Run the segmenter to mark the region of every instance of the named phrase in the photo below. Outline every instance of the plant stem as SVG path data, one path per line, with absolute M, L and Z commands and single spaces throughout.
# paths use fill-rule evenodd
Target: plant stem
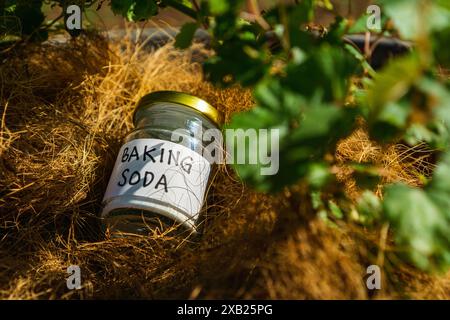
M 192 3 L 196 11 L 197 15 L 197 20 L 201 20 L 201 24 L 202 23 L 204 29 L 207 30 L 209 28 L 209 24 L 207 19 L 201 17 L 200 9 L 199 5 L 198 5 L 196 0 L 191 0 Z

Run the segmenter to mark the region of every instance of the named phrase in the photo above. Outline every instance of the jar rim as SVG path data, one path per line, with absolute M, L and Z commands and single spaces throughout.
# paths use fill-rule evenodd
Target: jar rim
M 145 108 L 149 108 L 159 102 L 163 102 L 176 103 L 193 109 L 201 113 L 211 120 L 217 125 L 220 125 L 222 120 L 222 116 L 218 110 L 210 104 L 204 100 L 200 98 L 183 92 L 173 91 L 156 91 L 145 95 L 140 99 L 135 110 L 133 116 L 133 120 L 136 124 L 136 116 L 139 111 Z

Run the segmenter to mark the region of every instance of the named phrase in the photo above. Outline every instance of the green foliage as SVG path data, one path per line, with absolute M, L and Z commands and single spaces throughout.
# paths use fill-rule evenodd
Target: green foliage
M 450 38 L 450 26 L 444 29 L 434 33 L 433 36 L 434 41 L 433 44 L 434 55 L 437 64 L 446 69 L 450 69 L 450 50 L 448 50 L 448 42 Z
M 329 184 L 335 181 L 332 168 L 336 143 L 350 133 L 358 117 L 365 117 L 372 138 L 384 143 L 404 142 L 412 146 L 424 143 L 437 150 L 440 159 L 432 178 L 423 189 L 397 184 L 386 187 L 383 202 L 371 191 L 380 181 L 380 172 L 370 164 L 351 164 L 357 184 L 363 191 L 358 207 L 350 213 L 361 223 L 369 227 L 388 223 L 394 231 L 398 251 L 408 260 L 424 270 L 445 269 L 450 267 L 450 108 L 449 79 L 438 75 L 445 68 L 449 69 L 450 4 L 444 0 L 378 0 L 382 8 L 381 34 L 399 36 L 414 43 L 414 49 L 402 57 L 393 59 L 386 67 L 377 73 L 370 67 L 365 55 L 342 39 L 345 34 L 355 32 L 366 32 L 366 14 L 353 22 L 340 17 L 324 32 L 315 35 L 308 27 L 314 18 L 315 6 L 331 9 L 330 1 L 303 0 L 292 6 L 277 1 L 266 13 L 253 12 L 255 21 L 245 21 L 240 16 L 245 0 L 199 0 L 195 2 L 184 0 L 111 0 L 110 4 L 113 11 L 131 21 L 147 20 L 158 13 L 158 8 L 170 6 L 195 20 L 182 26 L 174 45 L 184 49 L 191 44 L 197 27 L 202 26 L 211 34 L 211 46 L 216 54 L 204 63 L 204 73 L 211 82 L 222 87 L 239 84 L 253 89 L 255 105 L 251 110 L 234 115 L 227 127 L 235 129 L 278 129 L 280 143 L 275 146 L 279 152 L 279 172 L 275 175 L 261 175 L 262 164 L 234 164 L 236 171 L 245 182 L 262 192 L 276 192 L 303 179 L 313 191 L 312 202 L 319 215 L 329 223 L 347 217 L 347 212 L 341 207 L 339 194 L 335 194 L 336 201 L 321 199 Z M 0 0 L 0 35 L 4 40 L 12 36 L 40 41 L 46 38 L 45 20 L 41 11 L 42 1 L 32 0 Z M 259 152 L 248 142 L 245 147 L 247 160 L 250 154 Z M 54 0 L 49 3 L 62 6 L 63 1 Z M 96 1 L 81 1 L 92 4 Z
M 43 0 L 5 0 L 0 3 L 0 42 L 4 36 L 5 37 L 12 35 L 21 37 L 22 35 L 28 37 L 32 40 L 36 40 L 41 41 L 47 39 L 47 32 L 44 30 L 40 30 L 40 27 L 44 21 L 45 18 L 41 10 Z
M 357 60 L 342 48 L 332 46 L 324 44 L 314 50 L 311 50 L 307 56 L 301 63 L 291 63 L 287 65 L 286 70 L 287 76 L 284 81 L 284 86 L 306 97 L 320 96 L 325 102 L 343 101 L 348 93 L 349 82 L 350 76 L 355 73 L 357 66 Z
M 383 210 L 381 200 L 372 192 L 366 189 L 362 194 L 358 201 L 358 210 L 359 214 L 358 219 L 363 225 L 369 226 L 373 225 L 381 220 Z
M 187 23 L 182 26 L 182 27 L 179 33 L 177 34 L 175 43 L 175 47 L 182 49 L 184 49 L 190 46 L 194 37 L 196 31 L 198 27 L 198 23 Z
M 114 13 L 119 14 L 125 17 L 130 21 L 139 21 L 148 19 L 153 16 L 157 14 L 158 10 L 158 6 L 154 0 L 111 0 L 111 7 Z
M 373 71 L 360 53 L 340 40 L 345 32 L 362 27 L 360 22 L 352 25 L 343 19 L 338 19 L 325 36 L 316 39 L 303 27 L 312 17 L 313 1 L 303 1 L 296 8 L 276 7 L 263 16 L 271 26 L 283 47 L 281 51 L 269 54 L 263 44 L 258 42 L 261 30 L 258 26 L 246 26 L 245 32 L 252 32 L 252 49 L 259 50 L 251 64 L 237 58 L 245 55 L 243 51 L 235 50 L 243 45 L 239 38 L 245 30 L 233 24 L 231 35 L 213 32 L 225 27 L 215 25 L 212 33 L 225 41 L 216 43 L 217 56 L 206 65 L 206 69 L 220 76 L 210 79 L 221 85 L 224 74 L 232 74 L 230 84 L 237 82 L 243 85 L 254 85 L 256 106 L 251 110 L 234 116 L 229 128 L 278 128 L 280 132 L 280 170 L 276 176 L 262 176 L 258 166 L 240 164 L 235 166 L 242 179 L 261 191 L 276 191 L 301 179 L 306 180 L 312 188 L 321 188 L 331 181 L 326 156 L 332 154 L 337 141 L 348 134 L 357 116 L 365 115 L 372 138 L 384 142 L 393 142 L 403 139 L 413 145 L 426 142 L 440 150 L 448 150 L 450 102 L 448 86 L 433 74 L 436 62 L 447 62 L 448 44 L 437 30 L 445 34 L 450 21 L 442 18 L 447 16 L 448 10 L 443 4 L 424 0 L 408 1 L 381 1 L 404 39 L 418 39 L 418 47 L 404 57 L 395 59 L 377 74 Z M 448 190 L 443 184 L 446 165 L 444 160 L 438 167 L 432 180 L 424 191 L 399 185 L 388 187 L 385 191 L 386 200 L 382 203 L 371 192 L 365 192 L 359 207 L 361 222 L 371 225 L 385 221 L 391 224 L 396 233 L 396 241 L 405 257 L 422 269 L 449 268 L 449 223 Z M 371 191 L 380 181 L 379 172 L 370 166 L 354 164 L 354 175 L 360 188 Z M 361 70 L 368 70 L 370 78 L 362 79 L 366 90 L 355 90 L 359 95 L 355 98 L 359 105 L 349 106 L 345 103 L 353 76 L 362 77 Z M 341 216 L 332 202 L 321 215 L 326 217 L 328 209 L 335 217 Z M 428 27 L 422 28 L 421 19 L 429 20 L 432 14 L 437 17 Z M 269 67 L 282 60 L 282 67 L 271 73 Z M 422 113 L 421 122 L 414 121 L 413 113 Z M 242 75 L 251 73 L 251 81 Z M 387 24 L 387 18 L 383 17 L 382 25 Z M 428 37 L 431 32 L 436 38 Z M 210 62 L 217 68 L 211 69 Z
M 444 34 L 450 25 L 449 10 L 442 3 L 424 0 L 407 1 L 397 0 L 393 1 L 380 1 L 393 20 L 403 38 L 417 40 L 416 49 L 404 57 L 395 59 L 386 67 L 373 77 L 373 81 L 368 82 L 367 93 L 363 99 L 363 103 L 369 111 L 366 115 L 371 136 L 376 139 L 385 142 L 405 141 L 411 145 L 415 145 L 425 142 L 443 154 L 431 180 L 424 189 L 414 188 L 399 184 L 388 186 L 384 192 L 384 200 L 381 211 L 377 209 L 377 216 L 390 223 L 395 233 L 396 243 L 401 254 L 420 268 L 425 270 L 446 269 L 450 268 L 450 208 L 449 203 L 450 195 L 448 185 L 450 169 L 449 133 L 450 129 L 450 96 L 448 88 L 448 81 L 436 75 L 436 62 L 445 64 L 449 45 L 438 35 Z M 366 206 L 362 202 L 361 210 L 368 215 Z M 415 119 L 414 114 L 420 114 L 419 120 Z M 372 222 L 378 219 L 369 218 Z

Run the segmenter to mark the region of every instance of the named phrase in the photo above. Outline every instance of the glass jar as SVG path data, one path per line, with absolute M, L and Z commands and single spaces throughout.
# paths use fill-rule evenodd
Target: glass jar
M 170 228 L 174 227 L 196 233 L 198 229 L 199 219 L 213 162 L 202 155 L 208 142 L 203 141 L 203 133 L 211 129 L 219 130 L 220 116 L 217 110 L 202 99 L 184 93 L 171 91 L 157 91 L 144 96 L 139 102 L 133 117 L 134 129 L 127 137 L 120 150 L 104 196 L 102 215 L 104 225 L 113 235 L 126 233 L 146 235 L 153 228 Z M 221 140 L 213 141 L 221 144 Z

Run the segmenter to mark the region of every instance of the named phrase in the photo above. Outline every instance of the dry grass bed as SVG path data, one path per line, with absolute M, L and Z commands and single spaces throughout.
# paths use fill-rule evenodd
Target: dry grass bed
M 343 222 L 341 228 L 330 228 L 317 218 L 309 204 L 308 191 L 300 185 L 275 196 L 256 194 L 242 185 L 229 168 L 221 167 L 207 196 L 208 216 L 202 237 L 185 240 L 156 232 L 148 238 L 110 239 L 101 232 L 98 216 L 100 204 L 115 157 L 123 138 L 132 127 L 131 114 L 139 98 L 148 92 L 165 89 L 185 91 L 203 97 L 223 112 L 228 120 L 232 113 L 252 107 L 251 93 L 238 88 L 224 90 L 216 89 L 203 80 L 200 66 L 192 61 L 192 54 L 208 53 L 198 45 L 195 50 L 180 52 L 169 45 L 150 53 L 125 38 L 120 44 L 93 35 L 65 44 L 48 44 L 12 54 L 0 67 L 0 299 L 75 298 L 271 298 L 370 298 L 364 283 L 365 268 L 370 264 L 380 238 L 380 232 L 367 232 Z M 341 180 L 347 185 L 349 198 L 356 198 L 358 192 L 352 184 L 351 172 L 345 171 L 345 162 L 371 159 L 386 171 L 386 182 L 400 180 L 415 184 L 417 180 L 409 167 L 394 159 L 403 156 L 395 145 L 386 153 L 370 142 L 361 128 L 348 141 L 341 144 L 336 157 L 341 165 Z M 375 297 L 450 298 L 449 278 L 422 274 L 406 267 L 395 273 Z M 73 264 L 80 265 L 82 274 L 82 290 L 66 289 L 66 268 Z

